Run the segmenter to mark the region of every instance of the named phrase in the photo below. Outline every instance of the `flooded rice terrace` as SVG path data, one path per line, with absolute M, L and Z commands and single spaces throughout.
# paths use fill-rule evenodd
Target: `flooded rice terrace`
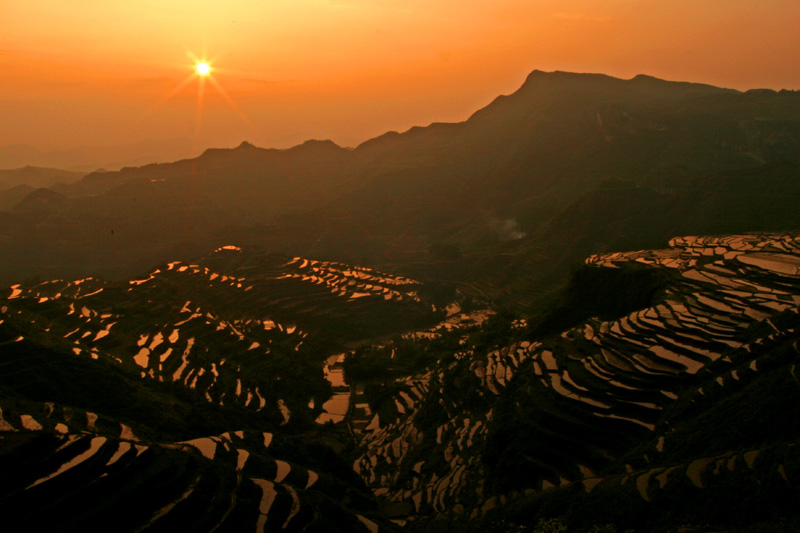
M 343 353 L 330 356 L 324 364 L 323 369 L 325 378 L 330 382 L 333 392 L 332 396 L 322 406 L 323 412 L 317 417 L 316 422 L 322 424 L 329 422 L 337 423 L 343 421 L 348 411 L 351 393 L 349 385 L 346 383 L 344 373 L 343 364 L 347 355 Z M 310 407 L 313 407 L 313 399 Z

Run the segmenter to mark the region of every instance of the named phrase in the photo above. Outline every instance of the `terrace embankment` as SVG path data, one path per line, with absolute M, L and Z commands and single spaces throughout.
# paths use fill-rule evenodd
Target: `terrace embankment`
M 341 439 L 340 430 L 315 423 L 333 390 L 323 374 L 323 362 L 346 344 L 432 324 L 446 313 L 419 295 L 416 281 L 350 265 L 283 256 L 226 246 L 193 263 L 167 262 L 139 278 L 122 283 L 93 278 L 14 285 L 0 296 L 0 466 L 4 473 L 0 491 L 3 527 L 13 531 L 37 525 L 44 529 L 85 528 L 90 522 L 128 529 L 207 531 L 217 528 L 296 531 L 333 523 L 341 531 L 368 531 L 386 523 L 359 478 L 325 443 Z
M 704 516 L 692 506 L 681 512 L 675 502 L 687 497 L 709 499 L 709 515 L 722 520 L 724 506 L 739 497 L 725 492 L 735 480 L 764 493 L 799 490 L 791 481 L 798 475 L 792 446 L 800 440 L 800 427 L 795 423 L 800 392 L 794 362 L 798 354 L 800 291 L 800 237 L 796 234 L 763 234 L 716 237 L 683 237 L 672 239 L 668 249 L 591 256 L 585 263 L 596 272 L 581 274 L 588 299 L 623 285 L 620 280 L 635 280 L 643 290 L 615 302 L 590 302 L 567 317 L 548 315 L 526 328 L 510 322 L 504 341 L 486 342 L 486 331 L 455 333 L 457 348 L 423 373 L 395 380 L 394 410 L 387 409 L 365 433 L 354 466 L 392 515 L 421 527 L 431 519 L 486 525 L 501 518 L 533 516 L 542 505 L 554 505 L 572 525 L 587 527 L 591 518 L 580 518 L 563 500 L 578 491 L 596 498 L 578 498 L 585 509 L 600 512 L 598 501 L 619 496 L 622 503 L 596 514 L 624 527 L 656 527 L 658 519 L 646 514 L 662 504 L 677 526 Z M 728 522 L 764 518 L 745 504 L 727 515 Z M 561 301 L 580 301 L 581 287 L 572 287 Z M 600 283 L 605 271 L 610 273 L 607 286 Z M 791 510 L 774 502 L 783 514 Z M 625 505 L 637 510 L 626 515 Z M 374 413 L 382 405 L 369 405 Z

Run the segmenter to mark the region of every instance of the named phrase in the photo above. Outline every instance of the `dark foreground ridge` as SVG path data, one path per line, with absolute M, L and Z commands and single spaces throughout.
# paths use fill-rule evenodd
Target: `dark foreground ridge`
M 479 530 L 503 522 L 512 531 L 514 524 L 535 524 L 537 519 L 556 517 L 576 532 L 607 524 L 637 531 L 673 530 L 682 524 L 711 524 L 731 530 L 797 518 L 790 502 L 796 495 L 798 425 L 794 422 L 800 385 L 794 371 L 798 354 L 800 238 L 796 234 L 674 238 L 666 250 L 597 255 L 587 259 L 587 268 L 626 273 L 633 282 L 648 270 L 660 272 L 649 305 L 618 315 L 615 301 L 600 302 L 593 308 L 598 314 L 564 330 L 543 335 L 541 325 L 558 322 L 549 314 L 525 331 L 519 324 L 492 336 L 488 326 L 482 335 L 462 338 L 457 351 L 426 372 L 405 380 L 396 401 L 402 409 L 380 419 L 380 428 L 365 435 L 354 466 L 375 492 L 383 496 L 391 513 L 440 517 L 422 529 L 445 522 Z M 604 291 L 601 274 L 578 288 L 587 300 Z
M 368 530 L 374 523 L 365 516 L 383 520 L 362 482 L 325 442 L 341 448 L 342 432 L 314 424 L 332 390 L 323 376 L 323 361 L 346 344 L 377 335 L 427 325 L 443 314 L 420 298 L 418 282 L 358 267 L 241 250 L 227 245 L 192 265 L 173 262 L 160 266 L 145 277 L 127 282 L 108 282 L 97 279 L 56 280 L 29 286 L 15 285 L 3 295 L 0 312 L 0 504 L 8 531 L 37 525 L 47 530 L 83 529 L 99 523 L 120 530 L 158 530 L 209 531 L 217 527 L 297 530 L 333 523 L 338 531 Z
M 409 530 L 570 531 L 676 531 L 680 530 L 780 531 L 798 526 L 800 383 L 796 369 L 800 320 L 800 236 L 797 232 L 674 238 L 664 250 L 593 254 L 551 311 L 530 319 L 480 309 L 457 293 L 455 302 L 411 279 L 364 268 L 225 247 L 193 263 L 169 262 L 128 283 L 89 279 L 14 285 L 0 296 L 0 502 L 6 529 L 84 530 L 97 525 L 123 530 L 390 531 L 403 526 Z M 322 416 L 345 390 L 348 408 L 342 417 Z M 581 299 L 597 299 L 588 312 L 570 309 Z M 343 362 L 349 384 L 331 377 Z M 630 287 L 622 301 L 609 297 L 618 287 Z

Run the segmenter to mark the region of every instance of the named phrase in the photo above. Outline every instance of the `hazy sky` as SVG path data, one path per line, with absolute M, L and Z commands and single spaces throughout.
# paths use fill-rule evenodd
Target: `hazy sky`
M 600 72 L 626 78 L 642 73 L 673 80 L 696 81 L 740 89 L 760 87 L 800 89 L 800 1 L 794 0 L 85 0 L 0 0 L 0 145 L 23 143 L 49 149 L 95 144 L 112 145 L 147 139 L 189 138 L 201 146 L 232 146 L 245 139 L 261 146 L 286 147 L 310 138 L 328 138 L 349 147 L 389 130 L 402 130 L 436 121 L 461 121 L 499 95 L 515 91 L 532 69 Z M 207 59 L 213 69 L 199 100 L 199 79 L 192 74 L 196 59 Z

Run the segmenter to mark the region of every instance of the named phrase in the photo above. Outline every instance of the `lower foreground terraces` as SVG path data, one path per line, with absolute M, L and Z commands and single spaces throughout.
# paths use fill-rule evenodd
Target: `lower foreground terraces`
M 800 474 L 800 373 L 800 234 L 674 238 L 667 249 L 595 255 L 584 266 L 599 284 L 616 271 L 634 279 L 656 273 L 652 297 L 623 311 L 588 313 L 546 330 L 537 319 L 524 320 L 485 310 L 462 311 L 458 304 L 438 308 L 424 299 L 420 282 L 341 264 L 249 253 L 227 246 L 194 264 L 168 263 L 139 280 L 120 285 L 92 278 L 12 286 L 0 299 L 0 507 L 9 528 L 122 521 L 139 530 L 304 530 L 336 523 L 341 531 L 386 531 L 394 525 L 416 526 L 437 519 L 468 525 L 495 523 L 521 504 L 544 501 L 555 510 L 564 494 L 567 507 L 594 513 L 590 500 L 620 502 L 620 509 L 651 517 L 652 505 L 701 498 L 732 510 L 744 506 L 726 490 L 733 485 L 764 508 L 782 491 L 793 497 Z M 397 337 L 349 352 L 363 330 Z M 353 435 L 358 442 L 347 463 L 331 449 L 345 441 Z M 363 378 L 345 382 L 351 361 L 360 361 Z M 583 302 L 597 296 L 581 285 Z M 390 377 L 369 379 L 376 370 Z
M 681 475 L 699 489 L 722 472 L 758 467 L 761 450 L 732 450 L 682 463 L 652 467 L 671 445 L 672 407 L 678 404 L 703 402 L 703 396 L 738 391 L 757 377 L 772 349 L 784 343 L 798 355 L 797 330 L 773 322 L 797 325 L 800 302 L 800 235 L 717 236 L 673 238 L 668 249 L 591 256 L 586 264 L 601 269 L 663 269 L 669 277 L 668 285 L 650 306 L 610 320 L 591 318 L 548 338 L 521 340 L 489 351 L 471 345 L 469 335 L 462 338 L 463 351 L 431 371 L 402 382 L 416 400 L 364 435 L 354 468 L 401 522 L 422 514 L 478 518 L 516 497 L 532 496 L 556 486 L 582 484 L 586 493 L 599 487 L 625 486 L 646 501 Z M 778 458 L 767 463 L 779 479 L 787 478 L 786 467 Z

